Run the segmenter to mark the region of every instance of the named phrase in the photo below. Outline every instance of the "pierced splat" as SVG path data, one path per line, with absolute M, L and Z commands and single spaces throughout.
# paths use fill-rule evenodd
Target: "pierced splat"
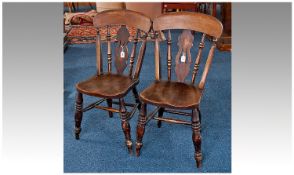
M 183 30 L 182 34 L 178 37 L 178 41 L 177 46 L 178 44 L 179 49 L 176 56 L 176 63 L 175 70 L 177 78 L 179 82 L 184 82 L 184 81 L 186 77 L 189 73 L 191 61 L 191 55 L 190 50 L 193 45 L 194 37 L 191 32 L 190 30 Z
M 122 25 L 120 29 L 118 30 L 117 34 L 117 38 L 118 44 L 115 50 L 115 65 L 117 72 L 117 73 L 122 74 L 126 67 L 127 67 L 128 55 L 128 49 L 127 45 L 129 40 L 129 36 L 130 36 L 129 32 L 125 25 Z

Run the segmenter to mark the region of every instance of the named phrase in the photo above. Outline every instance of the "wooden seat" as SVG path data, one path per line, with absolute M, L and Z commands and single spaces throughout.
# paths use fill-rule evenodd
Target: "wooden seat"
M 214 17 L 200 13 L 186 12 L 179 12 L 175 13 L 168 13 L 155 18 L 153 22 L 153 28 L 155 32 L 155 45 L 154 49 L 155 71 L 155 83 L 152 84 L 140 93 L 139 97 L 142 103 L 137 128 L 136 153 L 138 157 L 143 144 L 142 141 L 145 131 L 145 124 L 152 119 L 158 120 L 157 125 L 161 127 L 161 121 L 172 123 L 190 125 L 192 130 L 192 139 L 195 149 L 194 157 L 195 157 L 197 167 L 201 167 L 202 161 L 200 125 L 201 121 L 200 107 L 201 98 L 209 70 L 211 66 L 214 53 L 216 46 L 217 39 L 221 36 L 223 27 L 221 23 Z M 159 42 L 159 33 L 164 33 L 167 37 L 167 51 L 166 55 L 167 79 L 163 79 L 161 73 L 162 63 L 160 51 L 160 44 L 166 44 L 163 42 Z M 208 34 L 209 40 L 211 46 L 203 69 L 200 69 L 200 62 L 205 44 L 205 39 Z M 182 33 L 175 40 L 178 47 L 177 52 L 173 57 L 171 49 L 172 40 L 171 29 L 182 30 Z M 191 117 L 191 122 L 172 118 L 168 118 L 163 116 L 164 113 L 170 113 L 188 116 Z M 199 37 L 193 37 L 198 34 L 202 35 L 198 47 L 198 53 L 192 58 L 191 49 L 195 49 L 194 39 Z M 147 113 L 147 104 L 155 105 L 157 107 L 152 112 Z M 203 70 L 202 75 L 197 85 L 194 84 L 199 70 Z M 172 74 L 171 74 L 173 67 L 177 80 L 172 80 Z M 192 76 L 191 81 L 186 80 L 190 72 Z M 182 109 L 191 110 L 191 113 L 182 111 Z
M 104 98 L 120 98 L 124 96 L 139 82 L 137 79 L 133 79 L 128 76 L 125 76 L 117 74 L 105 74 L 107 75 L 102 75 L 98 76 L 96 75 L 85 81 L 81 82 L 76 85 L 77 90 L 81 92 L 82 93 L 93 96 Z
M 146 47 L 148 33 L 151 27 L 151 20 L 143 14 L 128 10 L 109 10 L 97 14 L 93 20 L 93 23 L 97 30 L 96 47 L 96 66 L 97 68 L 96 75 L 89 78 L 76 84 L 77 95 L 76 96 L 75 127 L 75 136 L 77 140 L 80 138 L 81 128 L 81 124 L 84 112 L 94 108 L 105 110 L 109 111 L 109 118 L 113 117 L 114 112 L 120 114 L 121 124 L 122 129 L 125 136 L 125 143 L 130 154 L 132 153 L 132 142 L 130 134 L 131 130 L 129 122 L 138 107 L 139 110 L 141 105 L 136 87 L 139 82 L 139 78 Z M 85 107 L 83 107 L 83 94 L 100 98 L 97 102 L 92 103 Z M 124 98 L 130 90 L 132 92 L 134 97 L 135 103 L 125 103 Z M 100 36 L 101 29 L 107 27 L 107 41 L 103 43 Z M 111 36 L 111 26 L 120 26 L 115 38 Z M 136 28 L 137 30 L 135 35 L 131 41 L 128 29 L 128 27 Z M 103 44 L 107 45 L 107 51 L 103 52 L 102 47 Z M 137 56 L 137 46 L 140 42 L 141 46 Z M 107 101 L 107 106 L 100 105 L 103 101 Z M 112 104 L 119 105 L 118 109 L 112 107 Z M 130 52 L 129 50 L 129 45 L 132 45 Z M 116 47 L 112 50 L 112 45 Z M 118 101 L 112 100 L 118 98 Z M 107 66 L 106 70 L 102 69 Z M 116 70 L 112 70 L 114 66 Z M 127 107 L 131 107 L 131 109 L 127 109 Z
M 141 92 L 139 96 L 141 101 L 147 103 L 162 107 L 170 108 L 185 109 L 196 108 L 200 101 L 201 94 L 201 90 L 198 88 L 194 86 L 179 82 L 163 81 L 156 81 L 147 88 Z

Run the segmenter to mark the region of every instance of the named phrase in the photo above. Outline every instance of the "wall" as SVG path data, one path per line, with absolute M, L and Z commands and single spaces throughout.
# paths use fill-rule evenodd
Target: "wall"
M 126 2 L 126 9 L 127 9 L 140 12 L 144 14 L 152 19 L 153 19 L 158 16 L 161 15 L 161 7 L 162 3 L 155 3 L 157 2 L 149 3 L 140 3 Z

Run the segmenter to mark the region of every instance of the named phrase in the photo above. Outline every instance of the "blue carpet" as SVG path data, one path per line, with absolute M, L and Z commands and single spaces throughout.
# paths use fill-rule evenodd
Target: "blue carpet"
M 85 113 L 82 123 L 82 130 L 79 141 L 75 140 L 73 131 L 74 127 L 75 84 L 95 74 L 96 70 L 95 63 L 95 44 L 83 44 L 79 45 L 70 45 L 64 54 L 64 172 L 231 172 L 231 53 L 216 50 L 214 59 L 207 80 L 200 107 L 202 114 L 202 143 L 203 167 L 199 169 L 195 168 L 194 149 L 191 136 L 192 134 L 190 126 L 162 123 L 162 128 L 157 128 L 156 120 L 151 120 L 146 127 L 145 134 L 143 140 L 144 145 L 141 151 L 141 156 L 139 157 L 129 155 L 124 143 L 124 135 L 121 128 L 121 122 L 118 114 L 114 114 L 114 118 L 109 118 L 107 111 L 95 110 L 91 110 Z M 154 43 L 148 42 L 139 83 L 138 88 L 139 92 L 148 86 L 154 79 Z M 136 126 L 138 118 L 138 110 L 130 122 L 131 128 L 132 140 L 135 141 L 136 133 Z M 207 40 L 203 55 L 203 59 L 200 66 L 200 72 L 205 62 L 210 42 Z M 161 48 L 162 65 L 166 67 L 166 47 L 164 43 Z M 88 104 L 96 99 L 92 97 L 84 96 L 84 104 Z M 173 41 L 172 48 L 174 56 L 177 51 L 177 43 Z M 125 100 L 130 102 L 134 99 L 130 93 Z M 200 37 L 195 38 L 194 45 L 198 45 Z M 194 60 L 197 49 L 191 52 Z M 175 117 L 180 117 L 184 120 L 188 117 L 172 115 Z M 164 68 L 161 75 L 167 75 Z M 152 106 L 149 105 L 148 110 L 151 111 Z M 178 35 L 177 31 L 172 35 Z M 106 46 L 102 46 L 105 52 Z M 172 74 L 173 79 L 176 76 Z M 200 76 L 196 79 L 199 80 Z

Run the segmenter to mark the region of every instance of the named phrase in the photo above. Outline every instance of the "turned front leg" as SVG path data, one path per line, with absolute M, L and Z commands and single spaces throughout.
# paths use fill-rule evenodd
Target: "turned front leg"
M 76 104 L 75 109 L 76 107 L 75 116 L 75 137 L 78 141 L 79 140 L 79 136 L 81 131 L 81 123 L 83 115 L 83 97 L 82 93 L 78 92 L 77 91 L 76 100 Z
M 143 136 L 145 131 L 146 117 L 146 105 L 147 104 L 143 103 L 142 104 L 139 117 L 138 122 L 137 128 L 137 132 L 136 149 L 136 155 L 138 156 L 140 155 L 140 151 L 143 145 L 142 142 Z
M 127 112 L 123 98 L 121 98 L 120 100 L 119 98 L 120 106 L 120 112 L 122 123 L 121 122 L 123 133 L 124 131 L 126 145 L 130 154 L 132 154 L 132 147 L 131 134 L 130 136 L 131 129 L 129 123 L 127 119 Z
M 192 133 L 193 131 L 192 138 L 195 150 L 194 159 L 195 157 L 196 163 L 197 168 L 201 167 L 202 161 L 201 144 L 201 137 L 200 128 L 199 113 L 197 109 L 194 109 L 192 112 Z

